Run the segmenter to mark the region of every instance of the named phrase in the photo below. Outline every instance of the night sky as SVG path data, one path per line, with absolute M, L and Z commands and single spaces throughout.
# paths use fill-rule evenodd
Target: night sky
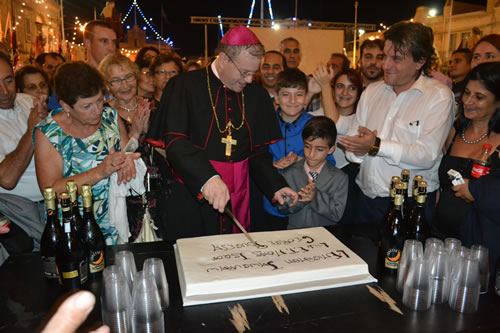
M 250 12 L 251 0 L 163 0 L 163 7 L 168 20 L 163 27 L 164 37 L 171 37 L 179 53 L 184 56 L 202 55 L 204 51 L 204 25 L 190 24 L 190 16 L 207 16 L 238 17 L 247 18 Z M 358 15 L 358 23 L 383 23 L 387 25 L 413 17 L 418 6 L 426 6 L 436 8 L 440 16 L 445 0 L 359 0 Z M 298 0 L 298 18 L 316 21 L 345 22 L 354 22 L 354 0 Z M 98 0 L 65 0 L 64 3 L 66 24 L 73 24 L 75 15 L 86 21 L 93 18 L 95 6 L 98 16 L 104 6 L 106 1 Z M 160 1 L 146 0 L 136 0 L 147 17 L 152 19 L 153 26 L 160 32 Z M 273 0 L 272 5 L 275 19 L 283 19 L 293 17 L 295 8 L 295 0 Z M 209 49 L 213 51 L 218 39 L 218 25 L 208 25 Z M 124 16 L 134 0 L 116 0 L 116 7 Z M 254 12 L 254 18 L 260 18 L 260 0 L 257 0 Z M 466 2 L 486 5 L 486 0 L 461 0 Z M 123 26 L 134 24 L 133 11 Z M 264 0 L 264 12 L 265 18 L 269 18 L 269 13 L 267 7 L 267 0 Z M 141 27 L 145 25 L 138 12 L 138 23 Z M 153 38 L 154 34 L 148 34 Z

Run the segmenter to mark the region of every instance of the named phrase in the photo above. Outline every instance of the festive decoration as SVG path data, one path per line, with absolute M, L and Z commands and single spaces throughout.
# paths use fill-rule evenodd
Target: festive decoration
M 250 25 L 253 17 L 253 14 L 256 0 L 252 0 L 252 2 L 250 10 L 249 18 L 247 22 L 247 28 Z M 268 6 L 270 18 L 272 20 L 274 20 L 274 17 L 272 9 L 271 0 L 268 0 Z M 272 22 L 273 27 L 274 26 L 274 22 Z
M 170 46 L 173 46 L 173 42 L 170 38 L 170 37 L 166 38 L 166 39 L 160 35 L 157 31 L 151 24 L 151 20 L 146 17 L 143 13 L 137 2 L 137 0 L 133 0 L 133 2 L 123 20 L 122 19 L 122 24 L 125 22 L 133 8 L 134 8 L 139 11 L 140 14 L 146 24 L 156 36 L 156 39 L 159 40 L 163 41 L 165 43 Z

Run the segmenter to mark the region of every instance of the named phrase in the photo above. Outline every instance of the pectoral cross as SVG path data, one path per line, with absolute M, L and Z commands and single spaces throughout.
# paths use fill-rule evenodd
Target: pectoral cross
M 237 143 L 237 140 L 233 140 L 231 134 L 231 128 L 229 128 L 228 131 L 228 133 L 226 137 L 221 139 L 221 142 L 226 145 L 225 154 L 225 156 L 231 157 L 231 151 L 232 147 L 230 146 L 238 144 Z

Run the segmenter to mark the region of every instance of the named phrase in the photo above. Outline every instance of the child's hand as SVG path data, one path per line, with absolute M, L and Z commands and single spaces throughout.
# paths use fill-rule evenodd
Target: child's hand
M 298 192 L 299 197 L 298 201 L 301 202 L 310 202 L 314 199 L 315 193 L 315 184 L 311 181 L 313 180 L 309 179 L 309 183 Z
M 296 154 L 292 152 L 291 151 L 288 155 L 274 162 L 273 161 L 273 166 L 278 169 L 284 169 L 295 163 L 299 158 L 300 157 Z

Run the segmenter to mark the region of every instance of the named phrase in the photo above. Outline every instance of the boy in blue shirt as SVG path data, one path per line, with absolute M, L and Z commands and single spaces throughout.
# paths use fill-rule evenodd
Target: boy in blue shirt
M 288 69 L 279 73 L 277 85 L 277 99 L 276 101 L 279 106 L 276 112 L 282 132 L 283 140 L 270 145 L 269 150 L 273 157 L 273 164 L 277 169 L 282 170 L 288 167 L 304 157 L 304 145 L 302 137 L 302 131 L 307 121 L 314 117 L 305 111 L 308 88 L 308 83 L 306 75 L 298 69 Z M 264 208 L 266 212 L 265 220 L 267 225 L 271 230 L 282 229 L 286 229 L 287 221 L 287 215 L 281 214 L 275 206 L 264 196 Z M 336 165 L 333 156 L 329 155 L 328 160 L 332 165 Z
M 295 163 L 283 171 L 283 176 L 291 188 L 298 193 L 299 199 L 294 207 L 290 207 L 286 204 L 277 207 L 279 212 L 285 214 L 290 214 L 288 218 L 288 229 L 334 225 L 338 223 L 343 214 L 347 200 L 348 182 L 348 175 L 325 160 L 334 152 L 337 133 L 335 123 L 330 119 L 323 116 L 311 118 L 306 124 L 302 133 L 304 144 L 304 152 L 305 158 Z

